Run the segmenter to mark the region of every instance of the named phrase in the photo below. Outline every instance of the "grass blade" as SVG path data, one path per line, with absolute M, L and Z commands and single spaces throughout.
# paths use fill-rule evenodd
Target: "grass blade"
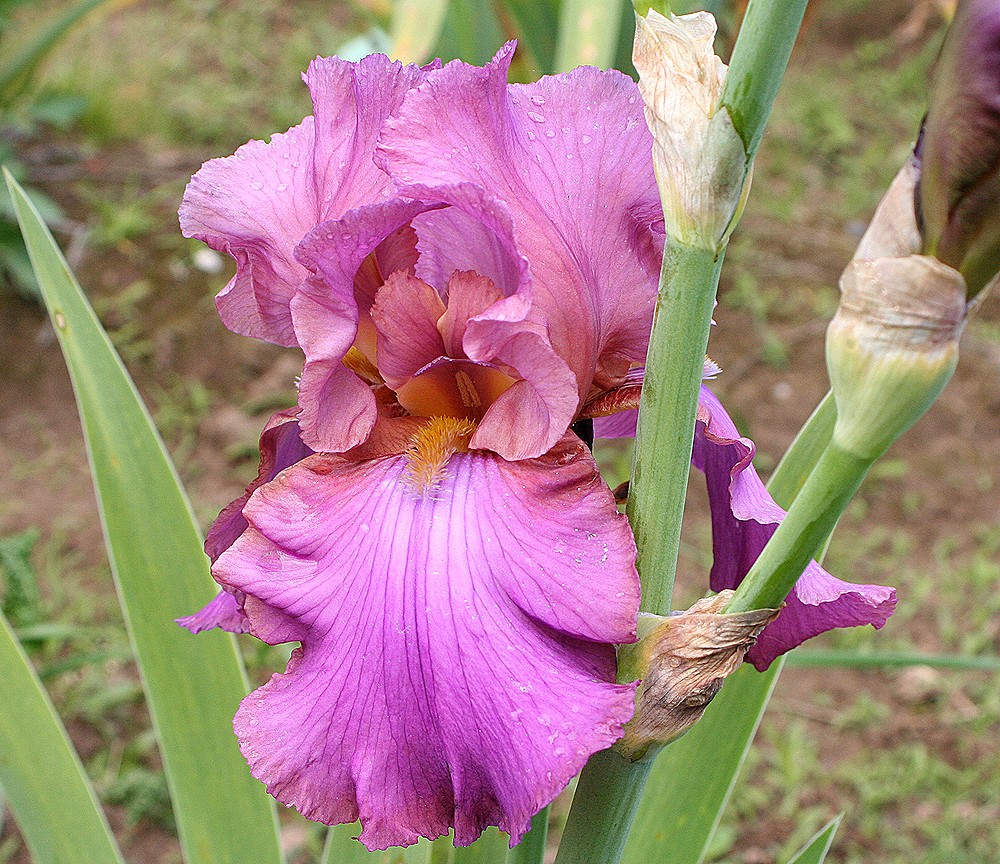
M 440 37 L 448 7 L 448 0 L 394 0 L 390 29 L 391 49 L 391 57 L 406 63 L 424 63 L 430 59 L 432 50 Z
M 787 864 L 823 864 L 831 846 L 836 832 L 842 818 L 842 814 L 834 818 L 822 829 L 790 860 Z
M 893 668 L 917 666 L 952 669 L 958 671 L 980 671 L 995 672 L 1000 671 L 1000 657 L 993 655 L 968 655 L 927 654 L 915 652 L 862 651 L 829 649 L 797 649 L 788 655 L 787 662 L 790 667 L 813 667 Z
M 466 847 L 455 847 L 452 859 L 453 864 L 507 864 L 509 849 L 509 836 L 490 826 L 477 841 Z
M 606 69 L 611 67 L 616 58 L 624 0 L 562 0 L 555 56 L 555 71 L 568 71 L 580 65 L 591 65 Z
M 548 74 L 554 71 L 555 51 L 559 17 L 559 3 L 555 0 L 502 0 L 502 6 L 516 25 L 519 53 L 525 51 L 530 55 L 533 68 L 539 74 Z
M 325 847 L 320 859 L 320 864 L 428 864 L 430 857 L 431 843 L 423 839 L 419 840 L 417 844 L 404 848 L 392 848 L 382 851 L 370 852 L 359 842 L 355 839 L 360 833 L 362 827 L 357 823 L 334 826 L 328 831 Z
M 194 637 L 173 624 L 173 619 L 198 609 L 215 594 L 193 513 L 167 453 L 132 382 L 37 211 L 9 173 L 5 173 L 27 247 L 69 369 L 85 435 L 111 565 L 160 745 L 184 856 L 188 864 L 261 864 L 282 861 L 274 805 L 248 771 L 232 731 L 232 716 L 248 685 L 233 636 L 217 632 Z
M 0 715 L 0 783 L 36 864 L 124 864 L 89 780 L 43 687 L 5 618 L 0 615 L 0 663 L 4 684 L 4 708 Z

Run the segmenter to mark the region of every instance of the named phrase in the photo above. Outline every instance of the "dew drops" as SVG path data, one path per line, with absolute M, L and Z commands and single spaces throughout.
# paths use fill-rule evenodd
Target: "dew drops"
M 541 123 L 545 122 L 545 117 L 539 113 L 531 111 L 527 113 L 528 118 L 532 120 L 537 123 Z
M 276 188 L 278 192 L 285 192 L 288 188 L 287 184 L 279 184 Z
M 535 140 L 536 137 L 534 133 L 529 130 L 527 133 L 527 136 L 529 140 Z
M 588 135 L 584 135 L 581 139 L 582 143 L 586 145 L 592 142 L 592 137 Z
M 555 136 L 555 131 L 551 129 L 547 129 L 545 133 L 546 137 L 551 138 Z
M 537 106 L 541 106 L 545 104 L 545 100 L 543 96 L 537 94 L 530 97 L 530 101 Z

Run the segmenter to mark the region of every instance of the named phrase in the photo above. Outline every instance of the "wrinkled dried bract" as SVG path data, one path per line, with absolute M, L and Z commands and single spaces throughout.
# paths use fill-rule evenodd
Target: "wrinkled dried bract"
M 683 734 L 700 719 L 709 703 L 720 690 L 725 679 L 739 667 L 761 631 L 779 615 L 779 609 L 765 609 L 727 615 L 723 611 L 734 591 L 726 590 L 715 596 L 699 600 L 688 610 L 665 618 L 635 647 L 642 680 L 637 696 L 635 717 L 627 726 L 625 735 L 615 748 L 634 761 L 646 755 L 651 747 L 668 743 Z
M 682 16 L 664 16 L 652 9 L 646 16 L 638 17 L 632 62 L 639 73 L 646 119 L 654 138 L 653 160 L 664 209 L 667 233 L 674 240 L 685 245 L 714 250 L 731 229 L 742 205 L 747 172 L 745 148 L 720 100 L 727 68 L 713 51 L 716 22 L 709 12 L 699 12 Z

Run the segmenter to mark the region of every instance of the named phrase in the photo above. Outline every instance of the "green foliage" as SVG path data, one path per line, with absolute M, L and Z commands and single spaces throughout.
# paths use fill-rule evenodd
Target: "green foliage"
M 7 179 L 32 261 L 70 371 L 87 441 L 112 566 L 160 744 L 186 862 L 210 864 L 281 861 L 274 807 L 261 786 L 251 779 L 230 730 L 230 720 L 246 689 L 246 679 L 231 635 L 215 634 L 195 640 L 171 620 L 200 607 L 215 594 L 192 511 L 162 443 L 132 383 L 48 231 L 22 190 L 8 173 Z
M 92 864 L 96 862 L 123 862 L 86 774 L 44 689 L 5 619 L 0 615 L 0 669 L 3 673 L 5 706 L 0 715 L 0 785 L 37 864 Z
M 39 536 L 37 529 L 30 529 L 18 534 L 0 538 L 0 576 L 3 580 L 4 589 L 0 612 L 16 628 L 34 625 L 40 621 L 42 615 L 37 574 L 31 562 L 31 556 Z

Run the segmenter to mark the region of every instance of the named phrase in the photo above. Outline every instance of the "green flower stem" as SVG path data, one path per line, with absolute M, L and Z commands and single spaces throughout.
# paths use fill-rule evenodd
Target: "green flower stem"
M 788 513 L 739 587 L 727 607 L 726 612 L 737 612 L 763 608 L 776 608 L 782 603 L 809 562 L 820 554 L 841 515 L 853 497 L 875 459 L 860 457 L 843 449 L 831 441 L 806 481 Z
M 593 755 L 581 774 L 566 826 L 559 845 L 556 864 L 612 864 L 619 861 L 648 775 L 653 765 L 651 758 L 633 764 L 610 749 Z
M 508 858 L 509 864 L 542 864 L 546 850 L 550 812 L 550 807 L 545 807 L 532 818 L 529 830 L 518 845 L 509 851 Z
M 659 614 L 669 613 L 679 548 L 681 528 L 704 360 L 723 254 L 669 242 L 664 253 L 660 292 L 656 306 L 646 368 L 646 382 L 642 391 L 627 511 L 637 544 L 637 565 L 642 585 L 642 610 Z
M 669 611 L 678 552 L 681 523 L 689 473 L 698 395 L 711 318 L 725 247 L 724 240 L 714 252 L 667 243 L 648 357 L 627 513 L 637 540 L 637 564 L 642 581 L 644 610 L 663 614 Z M 748 168 L 755 153 L 803 16 L 806 0 L 751 0 L 734 52 L 722 99 L 745 145 Z M 651 763 L 630 764 L 614 753 L 606 752 L 594 755 L 581 775 L 556 864 L 618 864 Z M 678 778 L 679 782 L 696 782 L 697 778 Z
M 750 0 L 732 55 L 720 102 L 727 109 L 746 150 L 748 166 L 752 160 L 760 143 L 766 123 L 781 82 L 806 9 L 807 0 Z
M 801 429 L 773 472 L 767 484 L 768 491 L 778 505 L 787 510 L 795 499 L 815 465 L 831 440 L 836 420 L 836 405 L 832 392 L 828 391 Z

